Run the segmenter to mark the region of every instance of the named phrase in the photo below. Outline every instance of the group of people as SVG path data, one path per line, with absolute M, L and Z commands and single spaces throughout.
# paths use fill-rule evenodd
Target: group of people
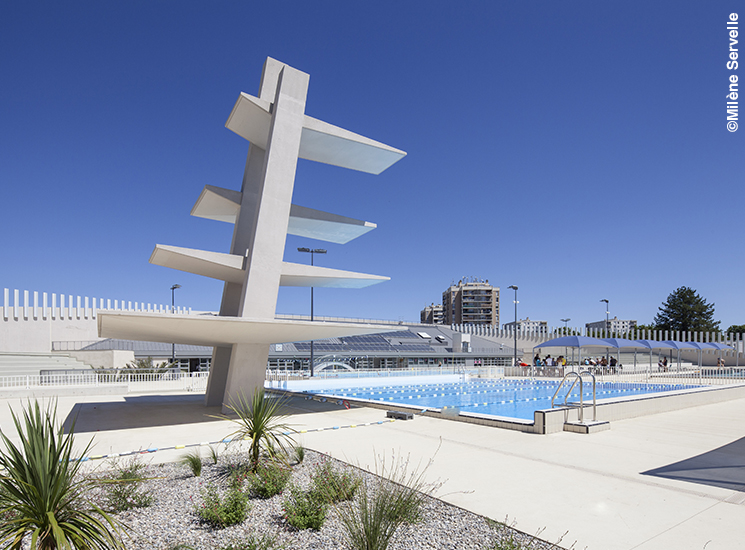
M 534 358 L 534 366 L 547 366 L 551 367 L 556 366 L 566 366 L 566 360 L 563 355 L 556 358 L 552 358 L 550 354 L 543 359 L 541 359 L 540 355 L 536 354 Z

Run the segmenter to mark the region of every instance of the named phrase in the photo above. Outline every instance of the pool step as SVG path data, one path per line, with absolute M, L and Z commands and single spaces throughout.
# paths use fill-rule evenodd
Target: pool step
M 589 421 L 585 422 L 565 422 L 562 430 L 576 433 L 589 434 L 605 431 L 610 429 L 610 423 L 607 421 Z

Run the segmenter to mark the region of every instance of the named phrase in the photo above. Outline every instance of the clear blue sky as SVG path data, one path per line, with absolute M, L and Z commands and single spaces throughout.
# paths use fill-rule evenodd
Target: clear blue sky
M 715 306 L 723 327 L 745 323 L 743 232 L 745 129 L 727 132 L 725 107 L 729 81 L 727 19 L 732 11 L 745 15 L 745 1 L 557 1 L 377 2 L 323 1 L 291 2 L 4 2 L 0 10 L 0 199 L 3 234 L 0 244 L 0 287 L 149 302 L 170 303 L 170 286 L 178 282 L 177 303 L 197 309 L 217 310 L 222 290 L 220 282 L 148 264 L 155 243 L 228 252 L 233 226 L 188 216 L 205 183 L 239 190 L 248 144 L 223 126 L 241 90 L 256 95 L 264 59 L 270 55 L 311 75 L 307 114 L 407 151 L 408 156 L 378 177 L 300 160 L 293 202 L 377 223 L 379 228 L 344 246 L 288 236 L 285 260 L 306 263 L 297 246 L 326 247 L 329 252 L 317 264 L 390 276 L 391 281 L 361 290 L 317 289 L 315 314 L 412 320 L 452 282 L 466 276 L 484 278 L 503 289 L 503 323 L 513 320 L 511 284 L 519 285 L 520 315 L 557 325 L 564 316 L 575 326 L 604 318 L 603 298 L 609 299 L 611 316 L 649 323 L 669 293 L 689 285 Z M 279 313 L 308 313 L 309 290 L 282 288 L 278 304 Z

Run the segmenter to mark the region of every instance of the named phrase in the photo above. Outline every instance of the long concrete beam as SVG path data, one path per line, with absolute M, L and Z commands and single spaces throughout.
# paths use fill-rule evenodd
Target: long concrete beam
M 288 234 L 341 244 L 345 244 L 377 227 L 375 223 L 360 220 L 292 204 L 287 231 Z M 239 213 L 242 196 L 241 192 L 209 185 L 205 185 L 191 212 L 192 216 L 235 224 Z
M 233 283 L 240 283 L 246 278 L 245 258 L 238 255 L 165 245 L 156 245 L 149 262 L 157 265 Z M 387 277 L 354 272 L 304 264 L 282 262 L 280 282 L 280 286 L 341 288 L 363 288 L 391 279 Z
M 188 315 L 122 311 L 108 312 L 100 311 L 97 320 L 100 337 L 209 346 L 231 346 L 235 344 L 267 344 L 316 340 L 334 337 L 351 336 L 402 330 L 406 328 L 399 326 L 347 323 L 272 319 L 257 319 L 245 317 L 230 317 L 207 315 Z
M 404 157 L 405 152 L 309 116 L 305 114 L 298 157 L 305 159 L 373 174 L 379 174 Z M 263 149 L 267 146 L 271 116 L 272 103 L 245 93 L 241 93 L 233 108 L 225 126 L 245 139 Z

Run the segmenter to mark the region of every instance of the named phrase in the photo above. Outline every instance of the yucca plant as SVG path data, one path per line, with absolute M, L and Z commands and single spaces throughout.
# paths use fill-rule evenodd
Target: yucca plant
M 95 483 L 78 474 L 82 462 L 72 455 L 74 422 L 69 434 L 56 425 L 56 403 L 43 411 L 38 402 L 24 408 L 22 420 L 11 411 L 16 430 L 22 442 L 17 447 L 4 432 L 0 433 L 5 449 L 0 451 L 0 515 L 11 518 L 0 523 L 0 548 L 21 549 L 24 538 L 30 535 L 30 548 L 42 550 L 61 549 L 101 550 L 124 547 L 121 541 L 122 526 L 99 507 L 86 501 L 84 495 Z M 92 440 L 82 452 L 84 457 L 90 449 Z
M 249 455 L 251 472 L 255 472 L 258 467 L 262 450 L 274 461 L 286 459 L 288 449 L 294 447 L 294 440 L 290 434 L 296 431 L 284 422 L 286 416 L 279 414 L 284 401 L 280 399 L 271 399 L 266 397 L 263 387 L 259 387 L 254 392 L 249 402 L 241 392 L 236 402 L 232 402 L 228 407 L 238 418 L 232 418 L 225 415 L 221 418 L 230 420 L 238 425 L 238 429 L 229 436 L 234 440 L 245 440 L 249 442 Z

